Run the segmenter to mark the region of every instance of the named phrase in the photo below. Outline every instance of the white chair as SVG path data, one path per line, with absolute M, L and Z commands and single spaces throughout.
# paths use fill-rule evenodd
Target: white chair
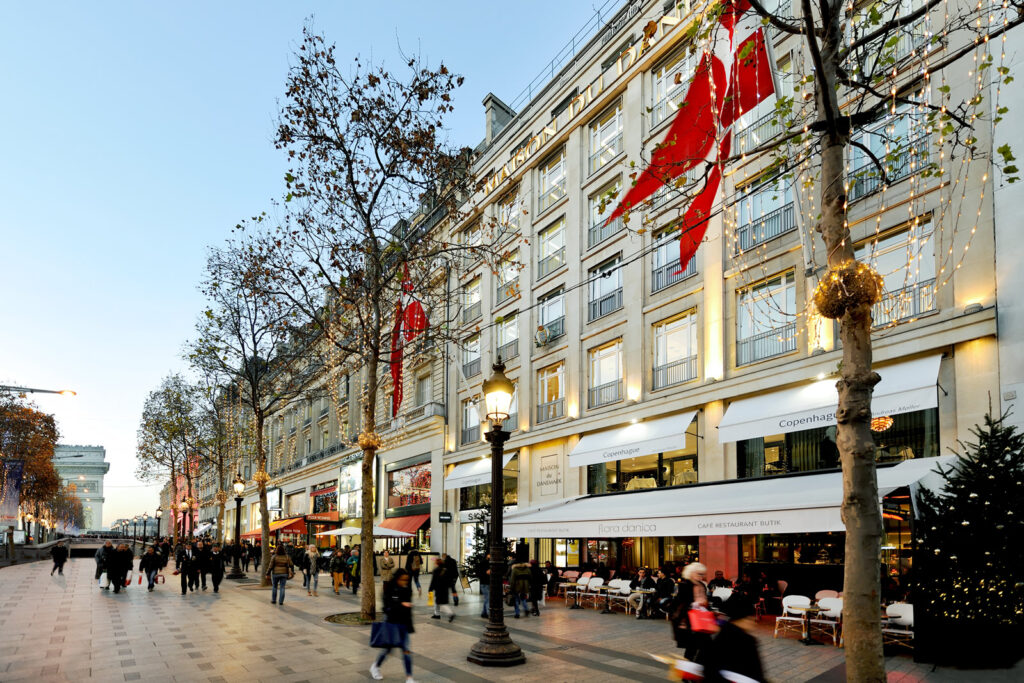
M 627 614 L 629 613 L 630 606 L 629 605 L 628 599 L 632 592 L 629 581 L 625 580 L 622 580 L 618 587 L 617 592 L 611 593 L 609 600 L 610 607 L 614 607 L 617 602 L 621 602 Z
M 914 631 L 913 633 L 914 622 L 913 605 L 908 603 L 894 603 L 886 607 L 887 620 L 882 624 L 883 645 L 890 644 L 913 648 Z
M 843 600 L 833 597 L 825 597 L 818 600 L 818 604 L 822 611 L 808 621 L 812 633 L 816 630 L 825 633 L 831 633 L 834 646 L 838 646 L 841 642 L 841 619 Z
M 585 573 L 579 580 L 576 585 L 567 588 L 565 594 L 565 603 L 566 607 L 570 607 L 570 599 L 573 603 L 573 605 L 578 605 L 581 595 L 587 588 L 591 580 L 590 573 Z
M 558 584 L 556 596 L 564 596 L 568 584 L 575 583 L 578 579 L 580 572 L 573 570 L 562 572 L 562 577 L 563 581 Z
M 729 599 L 733 592 L 733 589 L 725 587 L 716 587 L 712 592 L 712 597 L 720 600 L 724 602 Z
M 815 600 L 819 602 L 825 598 L 838 598 L 840 594 L 836 591 L 832 590 L 819 590 L 815 595 Z
M 782 615 L 776 618 L 773 637 L 776 638 L 781 628 L 782 632 L 793 631 L 801 633 L 803 638 L 807 636 L 805 629 L 805 612 L 795 608 L 809 607 L 811 602 L 809 597 L 796 595 L 785 596 L 782 600 Z
M 586 606 L 585 604 L 589 599 L 595 608 L 600 604 L 603 593 L 598 589 L 604 585 L 604 579 L 600 577 L 592 577 L 585 591 L 580 594 L 580 600 L 581 606 Z

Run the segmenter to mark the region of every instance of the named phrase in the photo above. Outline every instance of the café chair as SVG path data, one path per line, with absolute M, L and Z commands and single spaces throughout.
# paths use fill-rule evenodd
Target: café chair
M 825 633 L 831 633 L 834 646 L 838 646 L 842 643 L 841 636 L 841 619 L 843 600 L 833 597 L 824 597 L 818 600 L 818 605 L 823 611 L 809 619 L 809 627 L 812 633 L 816 630 Z
M 628 580 L 622 580 L 618 587 L 616 592 L 612 592 L 610 598 L 610 606 L 613 608 L 617 602 L 621 602 L 627 614 L 629 613 L 629 604 L 628 599 L 632 592 Z
M 805 619 L 805 612 L 795 608 L 809 607 L 811 603 L 810 597 L 796 595 L 790 595 L 782 598 L 782 607 L 783 613 L 776 620 L 774 630 L 773 638 L 777 638 L 780 628 L 784 633 L 791 631 L 805 635 L 804 631 Z
M 819 590 L 815 595 L 815 600 L 818 601 L 822 600 L 824 598 L 838 598 L 840 594 L 836 591 L 832 590 Z
M 597 589 L 604 585 L 604 579 L 600 577 L 592 577 L 585 591 L 581 592 L 580 599 L 581 606 L 585 606 L 588 599 L 595 608 L 601 603 L 602 592 Z
M 883 645 L 890 644 L 913 648 L 914 629 L 914 620 L 913 605 L 908 603 L 894 603 L 886 607 L 886 618 L 882 624 Z
M 570 597 L 573 601 L 573 604 L 578 604 L 582 593 L 588 586 L 591 580 L 592 573 L 586 571 L 580 578 L 576 585 L 569 586 L 565 592 L 565 603 L 566 607 L 570 607 Z

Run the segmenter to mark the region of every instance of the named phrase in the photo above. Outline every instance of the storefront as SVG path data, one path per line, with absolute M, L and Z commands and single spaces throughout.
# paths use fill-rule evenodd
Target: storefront
M 316 543 L 318 547 L 325 548 L 331 546 L 337 537 L 325 536 L 316 536 L 319 533 L 340 527 L 343 520 L 338 509 L 338 479 L 334 479 L 327 481 L 321 482 L 313 486 L 311 491 L 309 505 L 311 512 L 305 515 L 305 519 L 309 535 L 307 542 Z
M 297 517 L 278 520 L 270 523 L 269 528 L 270 541 L 273 546 L 281 543 L 305 543 L 307 532 L 307 528 L 304 517 Z M 255 540 L 261 537 L 261 528 L 257 528 L 242 534 L 242 539 Z
M 460 556 L 462 560 L 471 555 L 477 538 L 483 537 L 486 533 L 486 525 L 482 522 L 491 503 L 491 457 L 487 456 L 463 462 L 450 466 L 444 480 L 444 491 L 458 490 L 459 494 Z M 503 502 L 506 512 L 514 510 L 518 500 L 519 472 L 519 460 L 515 451 L 503 455 Z
M 413 539 L 403 539 L 401 546 L 410 543 L 415 547 L 430 549 L 430 510 L 432 477 L 431 470 L 431 453 L 427 453 L 385 465 L 384 479 L 386 488 L 386 508 L 381 526 L 392 529 L 414 534 Z

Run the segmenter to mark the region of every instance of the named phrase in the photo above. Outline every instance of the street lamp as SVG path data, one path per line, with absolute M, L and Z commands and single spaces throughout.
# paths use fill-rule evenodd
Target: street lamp
M 160 520 L 162 516 L 163 511 L 162 506 L 158 506 L 155 511 L 156 523 L 157 528 L 155 535 L 159 537 L 161 534 L 160 524 Z
M 133 535 L 132 533 L 133 549 L 136 542 L 137 544 L 137 524 L 140 519 L 138 515 L 135 515 L 132 520 Z
M 179 505 L 179 509 L 181 512 L 181 534 L 184 538 L 187 533 L 186 512 L 189 508 L 189 504 L 186 500 L 182 500 Z
M 245 488 L 245 482 L 240 473 L 236 477 L 233 483 L 233 488 L 235 495 L 236 508 L 234 539 L 235 547 L 232 571 L 228 574 L 226 578 L 233 579 L 240 579 L 245 578 L 245 574 L 241 571 L 240 560 L 241 549 L 240 540 L 240 514 L 243 495 Z
M 149 517 L 148 512 L 144 512 L 142 516 L 144 526 L 143 530 L 143 534 L 142 541 L 144 547 L 147 539 L 147 533 L 148 521 Z
M 69 397 L 76 396 L 77 392 L 68 389 L 60 390 L 51 390 L 16 386 L 6 385 L 0 385 L 0 391 L 4 391 L 15 392 L 20 394 L 33 393 L 43 393 L 56 394 Z
M 499 356 L 492 368 L 493 374 L 483 385 L 487 418 L 491 427 L 485 437 L 491 445 L 491 499 L 489 601 L 488 609 L 489 621 L 479 641 L 472 648 L 466 660 L 484 666 L 512 666 L 525 663 L 525 657 L 520 647 L 512 641 L 504 622 L 502 587 L 506 563 L 506 550 L 503 537 L 503 451 L 510 434 L 503 429 L 503 422 L 508 419 L 515 387 L 503 372 L 505 367 Z

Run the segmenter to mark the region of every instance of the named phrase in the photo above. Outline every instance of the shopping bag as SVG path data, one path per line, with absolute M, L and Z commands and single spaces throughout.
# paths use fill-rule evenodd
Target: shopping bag
M 428 595 L 427 602 L 427 606 L 434 606 L 434 592 L 429 590 Z
M 374 648 L 389 648 L 403 645 L 397 625 L 389 622 L 375 622 L 371 625 L 370 646 Z
M 688 614 L 691 630 L 697 633 L 716 633 L 718 629 L 717 621 L 713 612 L 705 609 L 690 609 Z
M 156 578 L 156 583 L 161 584 L 165 583 L 165 578 L 163 574 L 158 574 Z
M 133 571 L 131 570 L 130 569 L 125 580 L 124 585 L 126 587 L 130 586 L 133 576 Z
M 98 587 L 109 587 L 109 578 L 105 570 L 103 573 L 102 571 L 98 580 Z
M 138 579 L 138 585 L 141 585 L 142 581 L 142 578 L 141 573 Z

